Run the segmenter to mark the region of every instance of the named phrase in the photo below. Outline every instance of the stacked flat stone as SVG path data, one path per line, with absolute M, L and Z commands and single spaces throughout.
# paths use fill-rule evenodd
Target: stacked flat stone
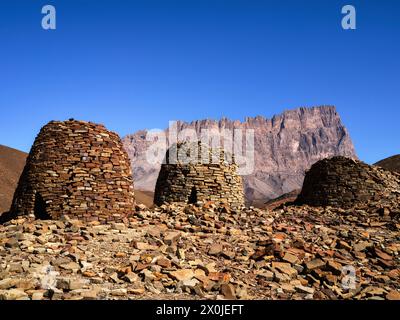
M 233 156 L 227 162 L 224 150 L 216 149 L 212 149 L 204 146 L 200 143 L 193 143 L 198 145 L 198 151 L 197 158 L 189 163 L 182 161 L 178 155 L 176 163 L 172 163 L 170 155 L 174 152 L 179 155 L 181 151 L 191 149 L 189 142 L 184 142 L 173 146 L 168 150 L 156 183 L 154 203 L 158 205 L 177 202 L 184 203 L 191 203 L 212 201 L 217 204 L 225 204 L 233 208 L 244 207 L 244 196 L 242 179 L 237 173 L 238 167 Z M 208 163 L 204 163 L 204 154 L 208 156 Z
M 333 206 L 337 207 L 348 208 L 360 203 L 365 203 L 369 201 L 378 201 L 384 204 L 398 201 L 400 194 L 400 175 L 375 166 L 371 166 L 360 161 L 355 160 L 343 157 L 335 157 L 322 160 L 314 164 L 306 174 L 302 190 L 297 200 L 299 204 L 306 204 L 314 206 Z
M 103 223 L 110 221 L 121 221 L 134 211 L 134 193 L 132 173 L 128 157 L 117 134 L 109 131 L 101 124 L 72 120 L 61 122 L 52 121 L 42 128 L 36 139 L 28 157 L 15 194 L 10 213 L 17 215 L 32 214 L 39 218 L 50 218 L 57 219 L 64 215 L 68 215 L 87 221 L 97 220 Z

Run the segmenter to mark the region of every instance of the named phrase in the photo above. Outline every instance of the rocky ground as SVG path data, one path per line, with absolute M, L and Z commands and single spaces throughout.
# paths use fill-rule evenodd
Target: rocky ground
M 141 205 L 137 214 L 123 223 L 104 225 L 85 223 L 64 217 L 61 221 L 35 221 L 29 218 L 21 218 L 0 226 L 0 299 L 12 300 L 75 299 L 283 299 L 400 299 L 400 209 L 384 208 L 371 204 L 345 210 L 332 208 L 282 207 L 274 210 L 246 209 L 237 213 L 226 207 L 217 207 L 210 202 L 202 206 L 167 205 L 149 210 Z

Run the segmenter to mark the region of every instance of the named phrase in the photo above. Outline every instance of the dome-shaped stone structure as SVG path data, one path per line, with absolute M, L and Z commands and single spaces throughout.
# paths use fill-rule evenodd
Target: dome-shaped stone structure
M 225 161 L 225 151 L 218 149 L 212 149 L 202 145 L 200 142 L 196 143 L 184 142 L 173 145 L 167 152 L 158 177 L 156 185 L 154 203 L 158 205 L 175 202 L 192 203 L 212 201 L 218 204 L 223 203 L 235 208 L 244 206 L 244 196 L 242 179 L 237 173 L 238 167 L 232 156 L 232 162 Z M 191 160 L 182 161 L 182 155 L 188 150 L 197 150 L 195 154 L 190 155 L 191 151 L 187 154 Z M 178 156 L 173 158 L 177 160 L 172 162 L 172 158 L 173 153 Z
M 56 219 L 63 215 L 68 215 L 87 221 L 97 220 L 101 222 L 114 221 L 119 221 L 134 211 L 134 196 L 133 181 L 129 159 L 117 134 L 109 131 L 102 125 L 72 119 L 64 122 L 52 121 L 42 128 L 36 139 L 28 157 L 16 191 L 14 197 L 10 213 L 14 215 L 33 214 L 38 218 L 51 218 Z
M 306 174 L 302 190 L 296 202 L 300 204 L 306 204 L 314 206 L 332 206 L 346 208 L 369 201 L 373 201 L 388 202 L 395 201 L 400 194 L 400 175 L 378 167 L 371 166 L 362 162 L 344 157 L 339 156 L 326 159 L 316 162 Z

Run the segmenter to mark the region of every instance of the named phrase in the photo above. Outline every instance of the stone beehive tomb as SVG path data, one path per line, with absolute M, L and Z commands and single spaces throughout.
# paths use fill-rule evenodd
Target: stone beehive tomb
M 17 215 L 26 214 L 33 214 L 38 218 L 51 218 L 56 219 L 63 215 L 70 215 L 80 219 L 89 221 L 96 220 L 103 222 L 121 220 L 134 210 L 134 196 L 133 181 L 129 159 L 117 134 L 109 131 L 102 125 L 81 121 L 70 120 L 63 122 L 52 121 L 42 128 L 36 139 L 28 157 L 15 194 L 10 212 Z
M 237 166 L 233 159 L 230 163 L 225 161 L 225 153 L 219 149 L 211 149 L 202 145 L 201 143 L 193 143 L 185 142 L 172 146 L 167 152 L 166 157 L 161 169 L 156 185 L 154 202 L 158 205 L 176 202 L 192 203 L 212 201 L 218 204 L 226 204 L 234 208 L 244 206 L 244 198 L 242 178 L 237 173 Z M 198 147 L 194 157 L 185 152 L 194 148 Z M 181 155 L 185 153 L 190 156 L 191 160 L 182 161 Z M 171 163 L 173 151 L 177 154 L 175 163 Z
M 333 206 L 347 208 L 360 203 L 364 203 L 370 201 L 391 202 L 397 198 L 400 194 L 400 175 L 388 171 L 378 167 L 370 166 L 362 162 L 343 157 L 335 157 L 322 160 L 314 164 L 306 174 L 302 190 L 297 200 L 299 204 L 308 204 L 314 206 Z

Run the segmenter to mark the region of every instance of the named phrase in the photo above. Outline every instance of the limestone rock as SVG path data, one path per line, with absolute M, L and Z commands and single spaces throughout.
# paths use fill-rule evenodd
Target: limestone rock
M 190 280 L 194 277 L 194 273 L 192 269 L 181 269 L 183 270 L 179 270 L 171 272 L 170 275 L 173 278 L 179 281 L 185 281 Z

